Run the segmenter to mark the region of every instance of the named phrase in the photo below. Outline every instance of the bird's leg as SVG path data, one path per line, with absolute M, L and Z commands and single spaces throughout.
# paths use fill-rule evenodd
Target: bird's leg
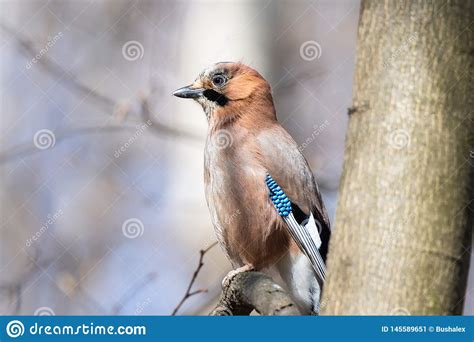
M 230 284 L 234 277 L 241 273 L 255 270 L 254 266 L 250 264 L 246 264 L 246 265 L 230 271 L 224 278 L 222 282 L 222 286 L 223 288 L 227 288 Z

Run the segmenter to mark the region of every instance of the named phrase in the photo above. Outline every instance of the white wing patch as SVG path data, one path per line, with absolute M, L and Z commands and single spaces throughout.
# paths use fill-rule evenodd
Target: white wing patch
M 311 213 L 307 223 L 306 223 L 305 227 L 308 231 L 309 232 L 311 237 L 315 243 L 318 249 L 321 247 L 322 243 L 321 239 L 319 235 L 318 225 L 315 220 L 312 213 Z

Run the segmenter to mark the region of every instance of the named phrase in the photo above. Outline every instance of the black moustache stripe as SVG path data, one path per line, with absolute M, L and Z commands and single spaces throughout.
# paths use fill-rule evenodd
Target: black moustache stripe
M 203 93 L 204 97 L 205 97 L 209 100 L 215 102 L 220 106 L 224 106 L 228 103 L 229 99 L 224 95 L 212 89 L 205 89 Z

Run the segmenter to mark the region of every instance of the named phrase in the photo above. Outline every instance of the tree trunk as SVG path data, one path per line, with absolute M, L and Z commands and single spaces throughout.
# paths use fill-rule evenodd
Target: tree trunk
M 358 44 L 353 103 L 350 113 L 343 173 L 333 238 L 330 247 L 328 266 L 329 277 L 324 290 L 323 314 L 387 314 L 444 315 L 461 313 L 465 293 L 472 234 L 474 204 L 473 191 L 474 151 L 473 147 L 474 123 L 473 99 L 474 1 L 374 1 L 362 2 L 358 36 Z

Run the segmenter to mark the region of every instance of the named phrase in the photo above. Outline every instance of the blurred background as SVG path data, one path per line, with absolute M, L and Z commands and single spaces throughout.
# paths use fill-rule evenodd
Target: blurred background
M 295 139 L 312 167 L 321 188 L 326 205 L 333 219 L 343 158 L 347 111 L 350 106 L 359 8 L 359 1 L 320 1 L 123 1 L 75 0 L 53 1 L 40 0 L 4 1 L 0 2 L 1 24 L 1 135 L 0 168 L 1 175 L 0 310 L 1 314 L 132 315 L 207 314 L 219 296 L 221 280 L 231 268 L 218 246 L 212 247 L 215 239 L 204 197 L 203 176 L 203 151 L 207 122 L 199 104 L 171 97 L 172 90 L 191 83 L 203 68 L 218 61 L 242 61 L 260 71 L 272 85 L 279 120 Z M 211 246 L 203 255 L 203 264 L 189 292 L 188 288 L 199 263 L 201 250 Z M 465 312 L 473 314 L 473 293 L 467 293 Z

